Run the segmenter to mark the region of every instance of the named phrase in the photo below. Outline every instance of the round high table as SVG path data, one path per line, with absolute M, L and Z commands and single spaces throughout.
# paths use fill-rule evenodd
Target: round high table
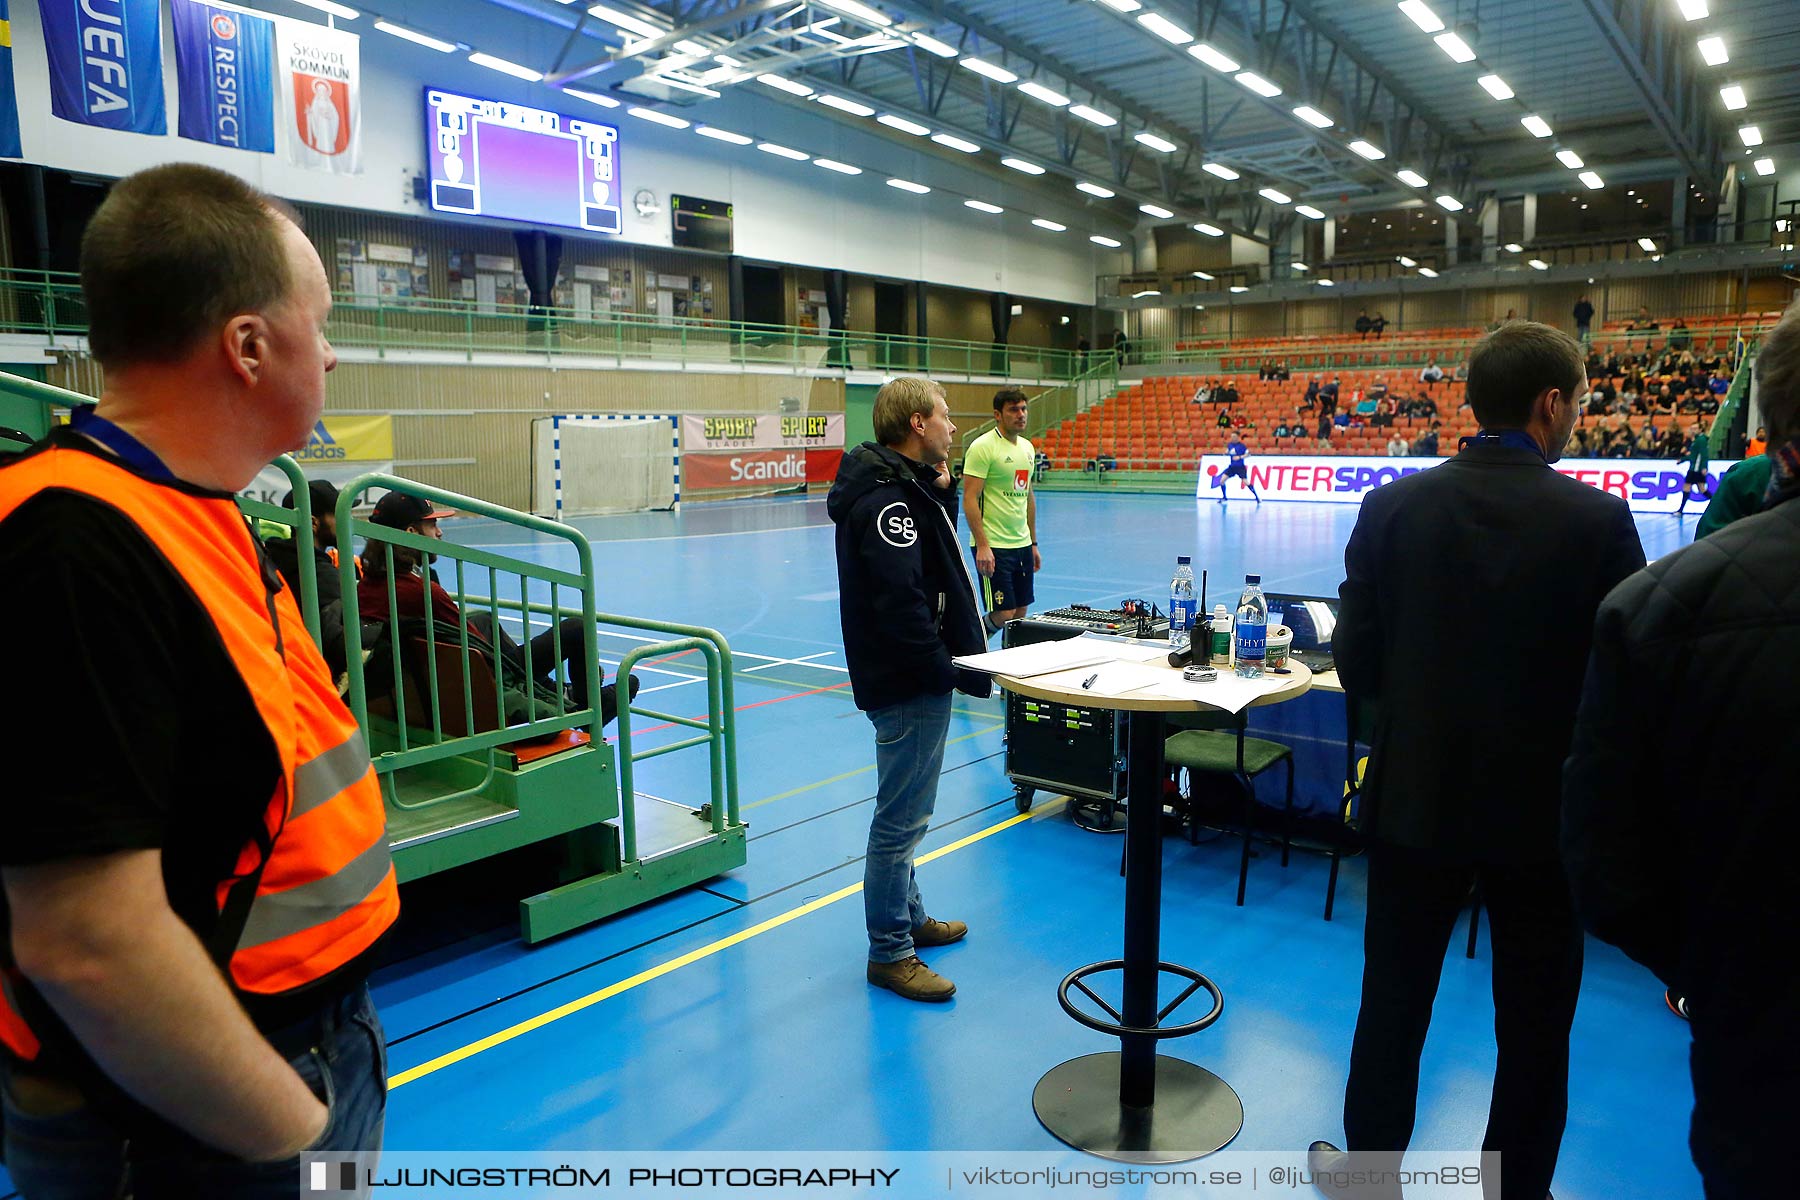
M 1241 1129 L 1244 1109 L 1235 1091 L 1219 1076 L 1187 1061 L 1155 1053 L 1158 1041 L 1200 1032 L 1219 1018 L 1224 1000 L 1216 985 L 1197 971 L 1160 960 L 1161 849 L 1166 714 L 1221 710 L 1205 703 L 1130 693 L 1114 697 L 1049 685 L 1041 679 L 995 675 L 998 686 L 1035 699 L 1117 711 L 1128 723 L 1126 840 L 1123 957 L 1078 968 L 1063 980 L 1057 995 L 1064 1010 L 1081 1025 L 1120 1037 L 1121 1049 L 1078 1057 L 1053 1068 L 1036 1084 L 1033 1107 L 1043 1126 L 1065 1143 L 1103 1158 L 1142 1163 L 1182 1162 L 1213 1153 L 1230 1143 Z M 1304 694 L 1312 685 L 1312 673 L 1302 664 L 1290 661 L 1287 687 L 1253 700 L 1252 707 L 1284 702 Z M 1118 970 L 1123 976 L 1122 1005 L 1115 1011 L 1085 984 L 1086 977 Z M 1162 1025 L 1163 1020 L 1197 990 L 1206 990 L 1214 1002 L 1208 1014 L 1184 1024 Z M 1188 980 L 1187 988 L 1159 1010 L 1159 980 L 1164 973 Z M 1085 1012 L 1069 998 L 1074 988 L 1105 1009 L 1112 1021 Z

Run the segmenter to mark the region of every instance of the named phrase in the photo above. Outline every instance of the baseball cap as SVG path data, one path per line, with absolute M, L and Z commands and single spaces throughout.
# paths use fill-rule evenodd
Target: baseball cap
M 453 510 L 438 509 L 429 501 L 421 497 L 390 490 L 380 498 L 375 505 L 370 520 L 375 524 L 398 529 L 403 529 L 424 521 L 456 515 Z
M 329 481 L 316 479 L 309 480 L 307 485 L 311 504 L 311 510 L 316 516 L 334 512 L 340 493 L 338 487 Z M 291 510 L 296 508 L 295 492 L 291 490 L 283 497 L 282 506 Z

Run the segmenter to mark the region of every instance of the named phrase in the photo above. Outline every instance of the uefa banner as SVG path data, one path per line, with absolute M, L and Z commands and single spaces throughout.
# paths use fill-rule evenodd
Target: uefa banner
M 277 26 L 273 19 L 227 5 L 195 0 L 172 0 L 179 101 L 178 132 L 181 137 L 260 153 L 275 152 L 274 59 Z
M 280 99 L 289 160 L 293 165 L 325 170 L 339 174 L 361 173 L 361 145 L 359 38 L 353 34 L 301 21 L 279 20 L 276 24 L 276 66 L 275 89 Z
M 1445 458 L 1306 456 L 1252 456 L 1245 462 L 1251 483 L 1263 499 L 1359 504 L 1374 489 L 1449 461 Z M 1559 473 L 1625 499 L 1634 513 L 1674 513 L 1680 505 L 1686 474 L 1685 462 L 1623 459 L 1564 459 L 1552 465 Z M 1230 460 L 1224 455 L 1203 455 L 1197 497 L 1215 500 L 1220 493 L 1212 484 Z M 1712 460 L 1708 472 L 1708 490 L 1716 490 L 1720 478 L 1737 460 Z M 1704 511 L 1707 502 L 1698 495 L 1688 503 L 1687 512 Z M 1242 482 L 1231 478 L 1225 485 L 1229 497 L 1242 491 Z
M 15 88 L 12 41 L 8 0 L 0 0 L 0 158 L 16 158 L 22 156 L 19 114 Z
M 61 0 L 38 5 L 48 63 L 52 114 L 59 119 L 116 130 L 151 135 L 166 134 L 166 116 L 162 72 L 161 14 L 158 0 Z
M 687 415 L 682 418 L 682 447 L 684 452 L 759 449 L 843 449 L 845 442 L 845 416 L 839 413 L 804 415 Z

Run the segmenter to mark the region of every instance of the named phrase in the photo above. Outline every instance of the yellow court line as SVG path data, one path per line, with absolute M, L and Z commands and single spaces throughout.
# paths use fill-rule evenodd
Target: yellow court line
M 458 1063 L 704 959 L 861 892 L 860 881 L 785 912 L 759 924 L 668 961 L 390 1077 L 388 1084 L 390 1091 Z M 1052 804 L 1012 817 L 917 858 L 914 866 L 923 865 L 1029 820 L 1049 815 L 1060 805 Z
M 814 789 L 849 779 L 876 769 L 876 764 L 870 764 L 863 767 L 748 803 L 740 806 L 740 813 L 780 800 L 792 797 Z M 1004 722 L 950 740 L 945 743 L 946 747 L 1004 728 Z

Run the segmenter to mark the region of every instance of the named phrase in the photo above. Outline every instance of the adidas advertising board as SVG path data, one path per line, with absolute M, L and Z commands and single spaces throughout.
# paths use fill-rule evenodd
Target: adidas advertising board
M 393 473 L 394 452 L 391 416 L 329 416 L 318 421 L 306 445 L 291 455 L 310 479 L 321 479 L 342 486 L 367 472 Z M 246 498 L 278 505 L 292 485 L 287 476 L 273 465 L 264 468 L 250 486 L 239 493 Z M 360 502 L 371 503 L 380 493 L 372 492 Z

